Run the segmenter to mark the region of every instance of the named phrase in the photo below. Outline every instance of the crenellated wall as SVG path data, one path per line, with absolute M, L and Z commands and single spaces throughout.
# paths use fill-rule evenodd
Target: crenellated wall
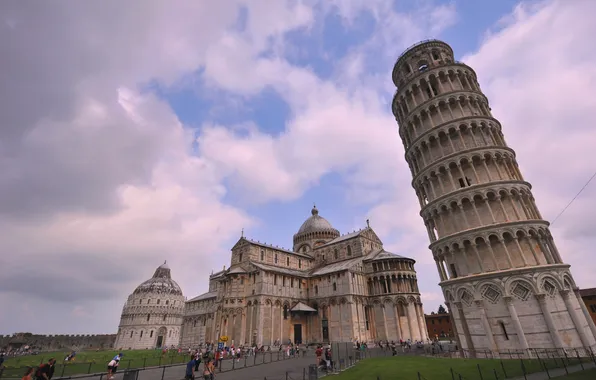
M 28 333 L 16 333 L 18 334 L 0 336 L 0 349 L 4 349 L 17 348 L 28 345 L 34 349 L 42 351 L 77 350 L 111 349 L 117 334 L 83 335 L 40 335 Z

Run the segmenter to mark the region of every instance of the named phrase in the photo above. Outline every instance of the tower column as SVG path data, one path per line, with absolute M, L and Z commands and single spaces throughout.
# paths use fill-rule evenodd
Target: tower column
M 479 314 L 480 314 L 480 318 L 484 328 L 486 336 L 487 336 L 489 344 L 489 349 L 493 351 L 498 351 L 498 347 L 497 347 L 491 327 L 487 317 L 485 309 L 482 300 L 476 300 L 475 303 L 478 308 Z
M 592 342 L 588 338 L 585 331 L 583 324 L 579 318 L 577 312 L 573 306 L 569 293 L 569 290 L 561 290 L 560 293 L 565 303 L 568 312 L 574 324 L 579 336 L 583 346 L 588 348 Z
M 577 287 L 574 291 L 576 297 L 579 303 L 585 318 L 587 322 L 592 334 L 594 339 L 596 340 L 596 326 L 585 304 L 582 299 L 578 288 Z
M 564 347 L 558 331 L 555 325 L 550 311 L 547 304 L 545 294 L 536 294 L 535 296 L 538 301 L 541 311 L 546 323 L 552 339 L 554 343 L 556 348 L 560 348 Z
M 516 310 L 513 304 L 511 296 L 504 296 L 503 299 L 508 309 L 509 313 L 517 334 L 520 345 L 522 350 L 527 350 L 529 347 L 521 324 Z

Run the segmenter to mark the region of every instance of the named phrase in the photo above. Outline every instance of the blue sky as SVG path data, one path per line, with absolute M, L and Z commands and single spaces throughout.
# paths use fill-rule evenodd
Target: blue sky
M 230 250 L 244 228 L 246 237 L 290 248 L 294 235 L 316 202 L 321 214 L 343 233 L 364 227 L 367 218 L 389 251 L 415 258 L 425 311 L 434 311 L 443 300 L 426 235 L 390 105 L 395 88 L 391 81 L 392 65 L 405 48 L 424 39 L 439 38 L 453 46 L 456 57 L 473 67 L 525 176 L 531 183 L 542 214 L 551 221 L 592 174 L 591 155 L 596 134 L 583 120 L 596 106 L 592 92 L 596 82 L 596 52 L 584 47 L 593 45 L 595 2 L 558 0 L 524 1 L 354 0 L 204 1 L 184 0 L 171 4 L 111 0 L 103 2 L 36 4 L 35 11 L 19 2 L 0 2 L 0 47 L 9 57 L 0 76 L 4 84 L 0 91 L 0 164 L 5 174 L 0 179 L 0 224 L 0 251 L 12 253 L 0 262 L 0 303 L 13 305 L 10 311 L 0 310 L 0 334 L 27 331 L 51 333 L 115 332 L 121 307 L 128 294 L 166 259 L 185 294 L 190 298 L 207 290 L 207 274 L 229 264 Z M 596 194 L 592 185 L 551 229 L 564 259 L 570 263 L 579 286 L 592 287 L 595 216 L 584 211 L 596 208 Z M 46 310 L 44 321 L 38 321 L 38 309 Z M 33 285 L 21 278 L 35 278 Z

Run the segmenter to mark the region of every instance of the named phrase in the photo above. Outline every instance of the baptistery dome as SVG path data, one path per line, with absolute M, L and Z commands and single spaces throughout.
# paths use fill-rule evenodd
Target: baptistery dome
M 114 347 L 118 349 L 141 349 L 178 346 L 180 339 L 180 333 L 183 317 L 185 300 L 180 287 L 171 277 L 170 269 L 165 262 L 156 269 L 152 277 L 141 284 L 129 295 L 123 307 L 119 328 Z
M 134 290 L 133 294 L 152 293 L 163 294 L 182 295 L 182 291 L 178 284 L 171 278 L 171 272 L 169 267 L 165 261 L 162 265 L 157 268 L 152 278 L 149 279 L 141 284 Z

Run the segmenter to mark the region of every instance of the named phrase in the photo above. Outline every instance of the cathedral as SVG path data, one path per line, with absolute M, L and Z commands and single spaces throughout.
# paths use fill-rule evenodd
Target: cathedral
M 124 307 L 116 341 L 115 348 L 133 349 L 169 346 L 194 347 L 202 343 L 224 341 L 229 345 L 271 345 L 290 342 L 301 343 L 390 340 L 424 340 L 428 338 L 413 260 L 384 250 L 382 242 L 369 225 L 358 231 L 342 235 L 313 207 L 311 214 L 293 237 L 293 250 L 288 250 L 254 241 L 242 236 L 232 249 L 230 267 L 209 276 L 209 291 L 184 302 L 181 289 L 171 278 L 170 270 L 165 263 L 157 269 L 153 277 L 142 284 L 130 295 Z
M 186 301 L 180 343 L 182 347 L 194 346 L 204 342 L 214 342 L 225 336 L 228 344 L 243 345 L 270 345 L 292 341 L 296 343 L 386 340 L 423 340 L 428 339 L 413 260 L 384 250 L 382 242 L 369 225 L 364 229 L 343 235 L 321 216 L 315 206 L 308 218 L 293 237 L 293 250 L 287 250 L 241 237 L 232 249 L 230 268 L 211 274 L 209 281 L 209 292 Z

